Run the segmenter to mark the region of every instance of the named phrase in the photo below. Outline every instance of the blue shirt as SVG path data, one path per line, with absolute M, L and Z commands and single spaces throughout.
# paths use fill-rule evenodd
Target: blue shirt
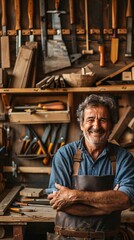
M 95 161 L 94 161 L 85 148 L 82 139 L 65 145 L 58 150 L 54 157 L 52 161 L 52 170 L 49 183 L 49 187 L 45 190 L 47 194 L 57 190 L 55 187 L 55 182 L 67 187 L 72 188 L 72 180 L 73 162 L 74 164 L 73 157 L 79 145 L 82 152 L 82 160 L 80 166 L 78 175 L 88 175 L 99 176 L 108 175 L 112 174 L 112 167 L 109 155 L 109 149 L 110 145 L 114 152 L 116 157 L 116 174 L 114 180 L 114 188 L 118 184 L 120 185 L 119 190 L 127 194 L 130 198 L 134 205 L 134 158 L 130 152 L 123 148 L 117 145 L 110 143 L 108 143 L 106 147 L 98 157 Z

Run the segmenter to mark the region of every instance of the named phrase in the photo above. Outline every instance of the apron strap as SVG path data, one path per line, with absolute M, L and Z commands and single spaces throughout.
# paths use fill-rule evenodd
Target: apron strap
M 76 152 L 73 158 L 74 162 L 73 167 L 73 172 L 72 176 L 74 176 L 78 175 L 79 167 L 80 167 L 80 163 L 82 159 L 82 153 L 81 149 L 78 148 L 76 151 Z
M 75 154 L 73 158 L 74 162 L 73 167 L 73 172 L 72 176 L 77 176 L 78 174 L 79 169 L 82 158 L 82 152 L 80 148 L 78 146 L 78 149 L 77 149 Z M 112 174 L 115 175 L 116 173 L 116 156 L 110 144 L 109 154 L 109 158 L 111 162 L 112 166 Z

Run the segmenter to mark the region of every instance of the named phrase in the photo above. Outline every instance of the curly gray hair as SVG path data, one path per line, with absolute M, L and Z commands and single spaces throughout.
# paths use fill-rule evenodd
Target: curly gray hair
M 108 109 L 111 122 L 113 125 L 115 122 L 115 111 L 117 107 L 114 99 L 111 97 L 104 95 L 90 94 L 92 95 L 87 96 L 85 100 L 80 104 L 79 105 L 76 114 L 77 112 L 77 121 L 81 123 L 83 123 L 84 119 L 84 110 L 90 106 L 92 107 L 93 106 L 104 106 Z

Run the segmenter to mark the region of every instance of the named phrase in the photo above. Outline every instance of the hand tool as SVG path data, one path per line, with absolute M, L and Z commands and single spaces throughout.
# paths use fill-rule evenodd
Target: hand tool
M 70 58 L 68 54 L 67 48 L 62 38 L 61 18 L 61 14 L 66 14 L 66 12 L 64 11 L 59 10 L 59 5 L 60 1 L 58 0 L 56 0 L 55 3 L 55 10 L 51 10 L 47 11 L 47 13 L 52 15 L 52 26 L 54 30 L 55 28 L 56 34 L 53 35 L 53 39 L 47 41 L 47 53 L 48 53 L 47 57 L 45 61 L 45 73 L 51 72 L 71 66 L 71 63 Z
M 45 146 L 46 143 L 51 131 L 51 124 L 45 124 L 45 129 L 43 134 L 41 140 L 44 146 Z M 39 148 L 37 152 L 37 155 L 41 154 L 42 151 L 40 147 Z
M 58 140 L 56 146 L 54 150 L 54 152 L 55 154 L 57 150 L 64 145 L 65 145 L 66 139 L 67 137 L 68 125 L 69 127 L 68 123 L 62 123 L 60 128 L 60 132 L 58 138 Z
M 19 49 L 21 45 L 21 33 L 20 18 L 20 0 L 14 0 L 15 8 L 16 23 L 15 27 L 16 31 L 16 56 L 17 56 Z
M 132 2 L 131 0 L 127 0 L 127 4 L 126 17 L 127 33 L 127 37 L 126 48 L 125 57 L 131 57 L 132 55 L 132 42 L 133 28 L 133 24 L 132 9 Z
M 100 60 L 100 67 L 104 67 L 105 63 L 105 51 L 104 42 L 103 27 L 103 0 L 99 1 L 101 0 L 98 1 L 99 7 L 99 14 L 100 30 L 100 38 L 98 42 L 99 46 Z
M 33 19 L 34 9 L 33 0 L 28 0 L 28 12 L 29 26 L 30 34 L 29 38 L 30 42 L 33 42 L 34 41 L 33 26 Z
M 49 162 L 50 158 L 53 154 L 52 150 L 53 152 L 55 142 L 57 137 L 58 131 L 60 127 L 60 124 L 54 124 L 53 127 L 53 131 L 51 133 L 50 141 L 47 151 L 47 155 L 46 159 L 45 157 L 43 161 L 45 164 Z
M 88 14 L 88 0 L 85 0 L 85 23 L 86 37 L 86 50 L 82 50 L 82 54 L 93 54 L 93 50 L 91 49 L 89 49 L 89 25 L 88 21 L 89 23 Z
M 46 155 L 45 156 L 47 156 L 47 154 L 43 144 L 37 133 L 35 131 L 29 124 L 28 127 L 30 131 L 33 136 L 33 140 L 32 141 L 29 145 L 25 153 L 25 155 L 29 153 L 30 150 L 31 152 L 31 148 L 35 143 L 36 145 L 36 147 L 38 143 L 39 148 L 40 148 L 42 153 Z M 46 157 L 43 159 L 43 164 L 46 165 L 47 163 L 44 159 L 46 158 Z
M 24 214 L 24 212 L 36 212 L 36 210 L 35 209 L 31 209 L 23 208 L 23 209 L 15 207 L 10 207 L 9 210 L 15 212 L 15 213 L 19 213 Z
M 36 110 L 42 110 L 46 111 L 44 110 L 49 111 L 49 110 L 52 111 L 60 111 L 65 110 L 65 104 L 62 102 L 58 101 L 56 102 L 57 101 L 44 104 L 32 105 L 16 106 L 13 107 L 14 110 L 19 110 L 17 111 L 21 110 L 26 111 L 29 109 L 30 110 L 35 110 L 36 113 Z
M 76 31 L 75 21 L 74 10 L 74 0 L 69 0 L 69 7 L 70 19 L 71 29 L 71 33 L 72 49 L 72 53 L 74 54 L 70 55 L 71 64 L 73 61 L 73 56 L 74 58 L 78 57 L 77 58 L 76 60 L 75 58 L 75 61 L 80 58 L 82 55 L 83 54 L 78 54 L 77 43 L 77 41 L 76 36 L 77 38 Z
M 117 37 L 117 0 L 112 0 L 112 24 L 113 34 L 111 42 L 111 60 L 113 64 L 117 62 L 118 58 L 118 54 L 119 40 Z
M 21 149 L 20 150 L 20 154 L 26 153 L 25 152 L 29 145 L 31 140 L 31 136 L 29 128 L 25 125 L 25 136 L 21 139 L 22 143 Z
M 9 41 L 9 37 L 7 35 L 7 26 L 6 28 L 7 24 L 6 11 L 6 0 L 2 0 L 1 2 L 2 6 L 2 29 L 1 44 L 1 67 L 4 68 L 10 68 L 10 54 Z
M 47 23 L 46 8 L 46 1 L 44 0 L 39 0 L 40 17 L 40 21 L 41 33 L 41 44 L 43 56 L 44 65 L 46 60 L 47 54 Z

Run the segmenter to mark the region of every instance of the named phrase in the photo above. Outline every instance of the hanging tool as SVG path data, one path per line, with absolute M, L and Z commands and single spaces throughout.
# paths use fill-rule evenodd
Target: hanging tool
M 103 26 L 103 1 L 98 0 L 100 1 L 98 1 L 99 7 L 99 14 L 100 30 L 100 38 L 98 42 L 99 46 L 100 60 L 100 67 L 104 67 L 105 63 L 105 52 L 104 41 Z
M 22 144 L 20 151 L 20 154 L 26 153 L 25 152 L 29 145 L 31 140 L 31 136 L 29 128 L 28 129 L 27 125 L 23 126 L 25 127 L 25 136 L 21 139 L 19 140 L 23 143 Z
M 30 35 L 29 38 L 30 42 L 34 42 L 33 26 L 33 19 L 34 9 L 33 0 L 28 0 L 28 12 L 29 26 L 28 27 L 30 31 Z
M 52 27 L 56 32 L 57 33 L 53 35 L 53 39 L 47 41 L 47 49 L 48 55 L 46 59 L 45 60 L 45 73 L 51 72 L 71 66 L 71 63 L 70 58 L 68 54 L 67 48 L 62 38 L 61 18 L 61 14 L 66 14 L 66 12 L 64 11 L 59 10 L 59 5 L 60 1 L 58 0 L 58 1 L 56 0 L 55 3 L 55 8 L 56 9 L 47 11 L 47 13 L 52 15 Z
M 47 25 L 46 10 L 46 1 L 44 0 L 39 0 L 40 17 L 40 21 L 41 33 L 41 44 L 43 56 L 43 62 L 45 66 L 45 63 L 47 55 Z
M 83 55 L 79 53 L 78 52 L 77 46 L 76 31 L 75 19 L 74 14 L 74 0 L 69 0 L 69 10 L 70 16 L 71 32 L 72 48 L 72 53 L 74 54 L 70 55 L 71 59 L 71 63 L 74 56 L 75 59 L 77 56 L 77 59 L 81 57 Z
M 111 60 L 113 64 L 117 62 L 118 58 L 118 54 L 119 40 L 117 37 L 117 0 L 112 0 L 112 24 L 113 34 L 111 42 Z
M 57 137 L 58 131 L 60 127 L 60 124 L 55 124 L 53 127 L 53 131 L 51 133 L 50 141 L 47 151 L 47 156 L 48 157 L 44 158 L 43 163 L 46 165 L 49 161 L 52 155 L 53 155 L 53 151 L 55 143 Z
M 7 25 L 6 10 L 6 0 L 2 0 L 1 2 L 2 6 L 2 29 L 1 44 L 1 67 L 4 68 L 10 68 L 10 54 L 9 41 L 9 37 L 7 35 Z
M 57 143 L 54 150 L 54 155 L 58 149 L 64 145 L 65 145 L 67 136 L 68 126 L 69 126 L 68 123 L 62 123 L 61 127 L 60 128 L 60 133 L 59 134 Z
M 82 54 L 93 54 L 93 50 L 91 49 L 89 49 L 89 26 L 88 11 L 88 0 L 85 0 L 85 22 L 86 36 L 86 50 L 82 50 Z
M 127 31 L 127 35 L 126 50 L 125 57 L 132 57 L 132 42 L 133 28 L 133 24 L 132 9 L 132 2 L 131 0 L 127 0 L 127 4 L 126 19 Z
M 45 124 L 45 129 L 43 134 L 41 140 L 43 144 L 44 147 L 46 143 L 49 136 L 50 136 L 51 128 L 51 124 Z M 42 151 L 40 147 L 39 148 L 37 152 L 37 155 L 41 154 Z
M 16 31 L 16 56 L 17 56 L 19 49 L 21 46 L 21 33 L 20 18 L 20 0 L 14 0 L 15 8 L 16 23 L 15 27 Z

